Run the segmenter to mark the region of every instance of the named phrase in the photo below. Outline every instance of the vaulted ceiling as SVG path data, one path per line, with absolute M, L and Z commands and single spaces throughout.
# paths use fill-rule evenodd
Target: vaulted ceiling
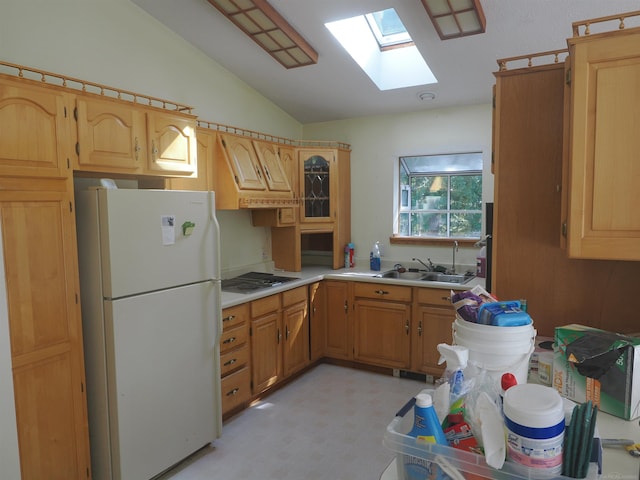
M 452 106 L 487 103 L 491 101 L 491 88 L 494 82 L 493 72 L 498 70 L 496 59 L 566 48 L 566 39 L 572 35 L 572 22 L 640 9 L 640 0 L 481 0 L 486 19 L 486 33 L 443 41 L 439 37 L 420 0 L 273 0 L 269 2 L 318 53 L 318 64 L 289 69 L 283 67 L 205 0 L 131 0 L 137 5 L 266 97 L 303 124 L 365 116 L 412 112 Z M 438 80 L 436 84 L 380 91 L 335 39 L 324 24 L 332 21 L 394 7 Z M 435 100 L 420 100 L 419 94 L 426 91 L 435 93 Z

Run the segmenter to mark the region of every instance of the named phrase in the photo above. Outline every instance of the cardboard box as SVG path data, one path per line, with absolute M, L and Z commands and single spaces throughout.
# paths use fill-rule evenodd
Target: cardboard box
M 565 397 L 579 403 L 591 400 L 604 412 L 629 420 L 640 417 L 640 338 L 631 337 L 575 324 L 555 328 L 555 340 L 553 374 L 553 386 Z

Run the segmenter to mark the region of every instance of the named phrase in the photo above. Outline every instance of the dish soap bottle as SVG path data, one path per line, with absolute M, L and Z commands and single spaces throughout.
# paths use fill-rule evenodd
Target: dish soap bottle
M 431 395 L 427 393 L 422 392 L 416 396 L 416 402 L 414 408 L 414 424 L 408 436 L 416 437 L 418 442 L 424 442 L 448 445 L 447 441 L 436 413 Z M 428 479 L 435 479 L 446 478 L 441 471 L 438 471 L 438 465 L 425 459 L 407 455 L 403 455 L 403 462 L 407 480 Z
M 381 257 L 380 252 L 379 241 L 376 241 L 370 254 L 370 269 L 374 271 L 380 271 L 381 267 Z

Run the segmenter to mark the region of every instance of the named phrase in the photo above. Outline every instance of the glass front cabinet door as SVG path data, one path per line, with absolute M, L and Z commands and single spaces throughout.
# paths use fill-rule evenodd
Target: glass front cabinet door
M 335 207 L 333 200 L 334 195 L 335 155 L 333 151 L 321 150 L 303 150 L 299 152 L 300 166 L 300 184 L 302 192 L 302 203 L 300 211 L 301 222 L 325 222 L 332 221 L 335 216 Z

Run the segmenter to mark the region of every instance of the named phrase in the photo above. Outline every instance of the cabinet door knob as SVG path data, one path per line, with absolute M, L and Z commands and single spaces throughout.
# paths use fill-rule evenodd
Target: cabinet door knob
M 408 318 L 405 323 L 405 330 L 407 335 L 409 335 L 409 332 L 410 326 Z
M 386 295 L 390 293 L 388 291 L 380 290 L 375 290 L 374 293 L 381 295 Z
M 224 366 L 228 366 L 232 365 L 238 361 L 236 360 L 238 359 L 234 358 L 224 363 Z
M 230 315 L 225 317 L 221 320 L 224 322 L 231 321 L 235 319 L 236 318 L 235 315 Z
M 235 342 L 237 338 L 235 337 L 231 337 L 223 341 L 223 344 L 229 344 Z
M 421 336 L 422 334 L 422 321 L 419 321 L 418 328 L 418 335 Z
M 230 391 L 226 393 L 226 396 L 233 396 L 237 394 L 239 390 L 239 388 L 235 388 Z

